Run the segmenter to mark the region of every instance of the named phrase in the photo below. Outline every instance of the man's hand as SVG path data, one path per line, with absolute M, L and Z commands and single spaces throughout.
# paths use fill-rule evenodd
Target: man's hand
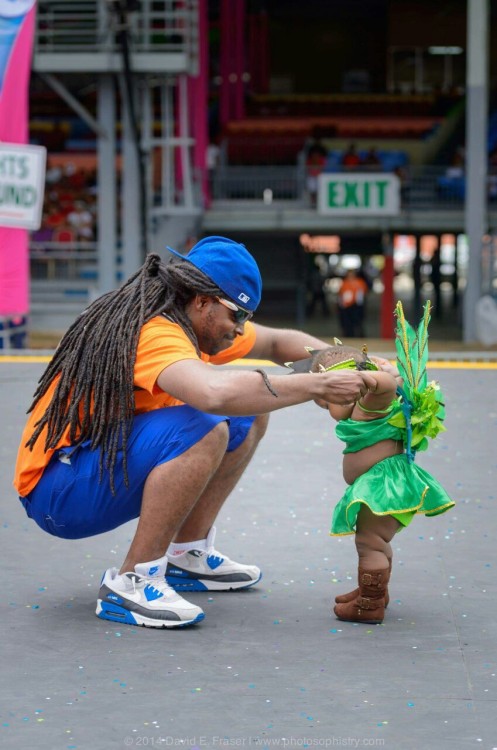
M 316 399 L 340 405 L 347 405 L 355 402 L 369 391 L 375 391 L 377 383 L 374 377 L 366 371 L 343 370 L 341 371 L 327 372 L 314 374 L 315 384 L 319 391 L 316 395 Z

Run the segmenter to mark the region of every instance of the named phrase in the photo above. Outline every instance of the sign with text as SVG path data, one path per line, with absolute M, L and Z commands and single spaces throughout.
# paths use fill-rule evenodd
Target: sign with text
M 30 229 L 38 229 L 41 223 L 44 192 L 46 153 L 45 147 L 0 143 L 0 226 Z
M 319 175 L 318 182 L 318 212 L 324 214 L 331 214 L 343 216 L 390 216 L 397 215 L 400 211 L 400 180 L 396 175 L 380 173 L 332 173 Z

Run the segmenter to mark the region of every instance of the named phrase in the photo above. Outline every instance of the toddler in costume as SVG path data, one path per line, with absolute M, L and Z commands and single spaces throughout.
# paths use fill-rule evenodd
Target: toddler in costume
M 385 361 L 368 358 L 367 353 L 341 344 L 311 353 L 310 370 L 317 373 L 330 370 L 350 368 L 371 370 L 377 385 L 356 403 L 346 406 L 323 404 L 337 422 L 336 434 L 345 444 L 343 467 L 344 478 L 349 487 L 335 508 L 331 528 L 331 535 L 354 534 L 359 560 L 358 589 L 335 598 L 334 613 L 339 620 L 377 624 L 383 621 L 385 608 L 389 602 L 388 587 L 392 564 L 391 541 L 395 533 L 410 523 L 416 513 L 434 516 L 446 511 L 455 505 L 440 484 L 427 472 L 414 463 L 415 453 L 428 447 L 428 440 L 444 430 L 441 420 L 444 416 L 441 391 L 436 383 L 427 381 L 429 302 L 425 305 L 423 318 L 416 333 L 405 320 L 401 302 L 396 305 L 397 328 L 396 332 L 397 370 Z

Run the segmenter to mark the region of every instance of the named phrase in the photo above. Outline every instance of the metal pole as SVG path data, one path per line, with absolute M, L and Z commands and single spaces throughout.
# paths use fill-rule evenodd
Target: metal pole
M 153 90 L 149 77 L 144 77 L 142 82 L 143 84 L 140 94 L 140 101 L 142 108 L 142 151 L 145 156 L 144 164 L 147 201 L 146 210 L 147 218 L 146 222 L 147 242 L 146 244 L 147 248 L 152 247 L 152 239 L 150 215 L 150 211 L 154 198 L 154 178 L 153 117 L 154 108 L 153 105 Z
M 415 237 L 415 257 L 413 261 L 412 272 L 414 284 L 413 311 L 413 322 L 417 325 L 421 319 L 422 313 L 421 286 L 421 259 L 420 250 L 421 252 L 420 243 L 421 237 L 417 235 Z
M 98 238 L 97 244 L 98 260 L 98 293 L 103 294 L 116 288 L 116 250 L 117 246 L 116 227 L 117 204 L 116 199 L 116 150 L 115 127 L 115 93 L 112 75 L 104 74 L 99 77 L 98 92 L 98 118 L 101 131 L 106 132 L 106 138 L 99 134 L 97 147 L 98 159 Z
M 188 100 L 187 79 L 187 75 L 180 75 L 178 81 L 179 124 L 180 150 L 180 155 L 183 186 L 183 202 L 184 206 L 191 209 L 194 205 L 191 169 L 190 146 L 188 115 Z
M 466 285 L 464 296 L 463 321 L 463 338 L 465 342 L 474 341 L 476 337 L 476 304 L 481 295 L 481 262 L 482 238 L 487 230 L 487 131 L 488 107 L 488 0 L 467 0 L 467 75 L 466 108 L 466 184 L 465 227 L 469 249 Z
M 122 135 L 121 210 L 122 265 L 123 280 L 125 280 L 137 271 L 143 262 L 140 233 L 141 223 L 140 219 L 139 170 L 138 156 L 131 119 L 131 115 L 126 96 L 122 95 L 121 99 L 123 128 Z M 121 85 L 125 86 L 121 77 Z
M 384 233 L 382 239 L 384 262 L 384 266 L 382 274 L 382 278 L 384 289 L 381 300 L 380 319 L 380 334 L 382 339 L 394 339 L 394 319 L 393 315 L 394 305 L 394 293 L 393 289 L 394 275 L 393 238 L 389 233 Z

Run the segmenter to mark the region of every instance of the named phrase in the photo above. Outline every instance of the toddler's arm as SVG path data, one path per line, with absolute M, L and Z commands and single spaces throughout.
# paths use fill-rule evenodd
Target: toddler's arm
M 354 403 L 349 405 L 341 406 L 333 404 L 328 403 L 326 405 L 331 416 L 335 421 L 339 421 L 348 419 L 351 415 L 355 406 Z
M 395 396 L 398 383 L 398 378 L 391 372 L 381 370 L 370 374 L 375 378 L 377 385 L 374 391 L 369 390 L 358 402 L 359 406 L 363 406 L 365 410 L 378 413 L 377 419 L 380 415 L 379 412 L 386 409 L 390 404 Z
M 397 379 L 392 372 L 380 371 L 373 371 L 369 373 L 376 381 L 376 387 L 373 392 L 371 390 L 361 398 L 359 404 L 362 405 L 367 412 L 362 413 L 372 412 L 368 419 L 378 418 L 382 416 L 380 412 L 388 407 L 395 396 L 397 384 Z M 332 404 L 328 404 L 328 409 L 331 416 L 337 421 L 344 420 L 350 418 L 355 408 L 356 404 L 341 406 Z

